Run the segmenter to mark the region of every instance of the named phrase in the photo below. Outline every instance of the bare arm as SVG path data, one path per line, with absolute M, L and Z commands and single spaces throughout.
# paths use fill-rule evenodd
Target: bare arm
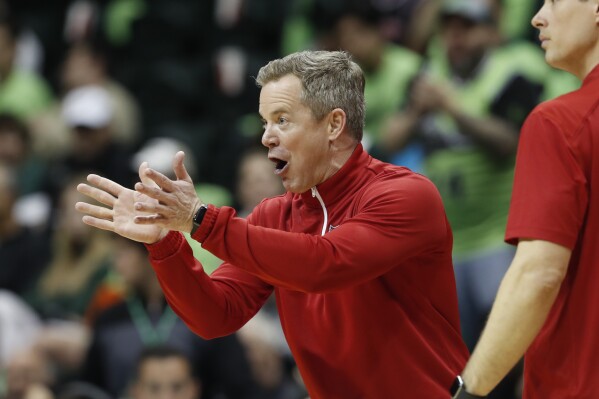
M 449 86 L 438 82 L 434 82 L 425 76 L 421 76 L 414 82 L 409 99 L 410 105 L 407 110 L 392 117 L 386 124 L 382 139 L 382 143 L 385 147 L 395 151 L 401 149 L 415 133 L 415 129 L 423 116 L 429 112 L 445 112 L 450 115 L 458 126 L 461 133 L 470 137 L 476 142 L 498 157 L 505 157 L 513 155 L 516 151 L 519 137 L 517 128 L 501 118 L 493 116 L 478 117 L 472 116 L 465 112 L 455 99 L 456 95 Z
M 387 150 L 393 152 L 403 149 L 415 133 L 416 127 L 422 114 L 413 108 L 413 107 L 408 109 L 404 112 L 395 114 L 387 120 L 383 128 L 383 132 L 381 136 L 381 146 Z
M 515 257 L 501 284 L 485 329 L 473 353 L 462 374 L 468 391 L 473 394 L 486 395 L 494 388 L 524 354 L 542 327 L 557 296 L 566 273 L 571 254 L 570 250 L 562 246 L 545 241 L 525 241 L 521 240 Z
M 505 121 L 499 118 L 491 116 L 480 118 L 471 116 L 462 111 L 455 103 L 451 102 L 444 109 L 453 117 L 462 132 L 470 137 L 493 153 L 500 157 L 509 156 L 516 152 L 518 141 L 518 133 L 516 128 Z

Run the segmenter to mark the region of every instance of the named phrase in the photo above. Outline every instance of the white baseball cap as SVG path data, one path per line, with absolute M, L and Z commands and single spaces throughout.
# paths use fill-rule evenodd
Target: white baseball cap
M 62 115 L 66 124 L 70 127 L 76 127 L 80 126 L 97 129 L 108 126 L 112 121 L 114 112 L 112 103 L 108 92 L 103 88 L 99 86 L 83 86 L 72 90 L 67 93 L 62 102 Z

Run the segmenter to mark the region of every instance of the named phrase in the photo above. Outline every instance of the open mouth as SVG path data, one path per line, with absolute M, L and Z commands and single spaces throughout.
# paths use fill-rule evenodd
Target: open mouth
M 288 162 L 277 158 L 270 158 L 270 159 L 274 164 L 275 162 L 275 174 L 281 174 L 287 168 Z

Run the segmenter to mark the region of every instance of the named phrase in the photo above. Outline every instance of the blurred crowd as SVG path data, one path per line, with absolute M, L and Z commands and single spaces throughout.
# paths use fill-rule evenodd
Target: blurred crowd
M 0 398 L 17 399 L 48 398 L 150 398 L 159 397 L 217 399 L 302 399 L 307 397 L 279 324 L 273 299 L 238 334 L 209 341 L 196 337 L 169 308 L 148 261 L 144 246 L 86 227 L 74 207 L 80 196 L 75 187 L 92 172 L 132 188 L 140 162 L 147 160 L 152 167 L 172 177 L 171 162 L 176 150 L 186 151 L 186 165 L 204 202 L 235 207 L 242 218 L 264 198 L 281 194 L 283 189 L 261 144 L 261 121 L 257 113 L 259 90 L 253 81 L 260 67 L 272 59 L 303 49 L 341 49 L 349 51 L 365 72 L 367 113 L 364 145 L 373 156 L 426 174 L 440 190 L 454 233 L 454 261 L 464 339 L 471 350 L 480 333 L 500 281 L 515 251 L 503 243 L 519 129 L 529 111 L 542 101 L 577 88 L 579 81 L 546 65 L 529 21 L 543 1 L 523 0 L 0 0 Z M 491 397 L 518 398 L 518 369 Z M 209 271 L 217 267 L 220 261 L 193 242 L 194 253 Z

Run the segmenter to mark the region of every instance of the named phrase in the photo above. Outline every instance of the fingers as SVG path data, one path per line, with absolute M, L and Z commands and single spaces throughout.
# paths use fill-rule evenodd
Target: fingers
M 171 192 L 174 190 L 175 186 L 173 181 L 163 174 L 155 170 L 148 167 L 144 170 L 143 174 L 146 179 L 149 179 L 157 185 L 158 189 L 161 189 L 167 192 Z M 147 187 L 145 183 L 143 184 Z M 142 182 L 144 181 L 142 178 Z
M 116 200 L 116 198 L 108 193 L 97 188 L 83 183 L 82 183 L 77 186 L 77 191 L 94 199 L 99 202 L 112 208 Z
M 90 204 L 83 202 L 77 202 L 75 205 L 76 210 L 82 213 L 84 213 L 95 218 L 102 219 L 113 220 L 113 214 L 112 210 L 104 207 Z
M 158 187 L 156 183 L 149 178 L 146 174 L 146 172 L 149 168 L 149 166 L 148 162 L 142 162 L 142 163 L 139 168 L 139 175 L 140 179 L 142 182 L 150 187 Z
M 192 179 L 188 173 L 184 164 L 185 153 L 182 151 L 178 151 L 173 160 L 173 169 L 178 180 L 183 180 L 192 183 Z
M 151 224 L 156 225 L 156 224 L 160 225 L 161 223 L 166 221 L 166 218 L 159 214 L 154 214 L 152 215 L 141 215 L 135 216 L 134 221 L 137 224 Z
M 139 182 L 135 184 L 135 190 L 139 193 L 144 194 L 149 197 L 163 203 L 171 203 L 169 193 L 162 190 L 158 187 L 152 182 L 150 186 L 144 183 L 139 183 Z
M 118 184 L 110 180 L 95 174 L 90 174 L 87 178 L 88 182 L 101 189 L 116 197 L 120 196 L 119 195 L 125 188 Z
M 148 214 L 153 214 L 168 215 L 172 212 L 169 207 L 162 205 L 156 202 L 149 203 L 147 202 L 137 202 L 133 205 L 136 211 Z
M 103 219 L 99 219 L 91 216 L 84 216 L 82 219 L 83 222 L 88 225 L 97 228 L 113 232 L 115 231 L 114 223 L 110 220 Z

